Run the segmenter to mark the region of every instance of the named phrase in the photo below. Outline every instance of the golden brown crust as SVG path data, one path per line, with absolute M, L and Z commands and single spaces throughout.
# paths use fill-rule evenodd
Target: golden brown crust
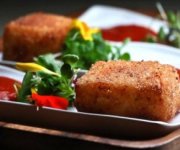
M 75 103 L 78 110 L 82 111 L 120 115 L 134 117 L 146 118 L 149 119 L 166 121 L 174 117 L 179 108 L 178 109 L 178 104 L 180 100 L 180 90 L 179 77 L 176 69 L 169 65 L 162 65 L 157 62 L 153 62 L 149 61 L 145 62 L 138 62 L 116 61 L 104 62 L 100 61 L 93 65 L 89 72 L 85 75 L 78 79 L 76 85 L 76 99 Z
M 4 59 L 19 61 L 31 61 L 34 56 L 39 56 L 37 55 L 42 54 L 50 52 L 54 53 L 59 52 L 62 45 L 64 41 L 64 39 L 71 27 L 72 20 L 69 18 L 62 16 L 52 14 L 44 13 L 34 13 L 21 17 L 14 21 L 12 21 L 5 26 L 5 29 L 3 37 L 4 45 L 3 49 L 4 53 L 3 58 Z

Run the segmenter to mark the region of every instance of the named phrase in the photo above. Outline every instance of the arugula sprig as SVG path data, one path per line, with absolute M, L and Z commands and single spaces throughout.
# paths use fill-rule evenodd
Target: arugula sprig
M 167 11 L 167 16 L 169 24 L 170 30 L 168 34 L 167 35 L 167 40 L 174 46 L 180 48 L 180 12 L 175 13 L 171 11 L 169 11 L 168 13 Z
M 63 56 L 67 54 L 73 54 L 78 56 L 79 58 L 79 60 L 74 67 L 84 69 L 89 69 L 92 64 L 99 60 L 105 60 L 103 61 L 114 60 L 123 59 L 128 60 L 130 59 L 130 55 L 127 53 L 121 54 L 121 47 L 113 46 L 111 45 L 102 38 L 101 32 L 94 33 L 92 36 L 92 40 L 84 40 L 82 36 L 79 29 L 72 29 L 68 34 L 65 40 L 65 44 L 63 54 Z
M 175 12 L 169 11 L 166 14 L 166 19 L 169 29 L 170 30 L 166 33 L 164 28 L 162 26 L 160 29 L 158 33 L 158 39 L 160 42 L 167 43 L 173 46 L 180 48 L 180 14 L 179 14 L 180 12 L 177 12 L 177 15 Z
M 160 18 L 167 22 L 168 27 L 168 31 L 166 32 L 165 33 L 166 29 L 163 27 L 161 27 L 158 32 L 157 36 L 147 36 L 146 41 L 153 42 L 158 42 L 168 44 L 178 48 L 180 48 L 180 12 L 176 12 L 178 13 L 172 11 L 168 11 L 166 12 L 160 3 L 157 3 L 157 7 L 160 13 Z
M 30 96 L 33 89 L 39 94 L 42 95 L 53 95 L 62 97 L 67 98 L 71 103 L 74 99 L 74 97 L 75 93 L 72 84 L 72 78 L 75 71 L 74 66 L 74 64 L 78 61 L 78 57 L 74 55 L 65 55 L 61 58 L 63 61 L 58 60 L 51 54 L 47 54 L 45 55 L 41 55 L 35 59 L 35 62 L 40 65 L 52 71 L 57 73 L 59 75 L 53 75 L 46 72 L 42 71 L 33 72 L 27 71 L 25 75 L 22 83 L 22 87 L 19 89 L 18 96 L 18 101 L 25 102 L 29 101 L 29 96 Z

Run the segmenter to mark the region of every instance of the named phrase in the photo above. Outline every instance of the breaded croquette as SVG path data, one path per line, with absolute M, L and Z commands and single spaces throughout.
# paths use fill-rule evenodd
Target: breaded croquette
M 77 80 L 75 88 L 76 92 L 76 97 L 75 104 L 78 110 L 88 112 L 110 114 L 123 116 L 143 118 L 147 119 L 156 120 L 167 121 L 174 117 L 177 112 L 180 108 L 179 103 L 180 105 L 180 81 L 179 76 L 176 69 L 172 66 L 168 65 L 163 65 L 157 62 L 149 61 L 143 61 L 139 62 L 131 61 L 112 61 L 106 62 L 100 61 L 95 63 L 87 73 Z
M 21 17 L 16 20 L 9 22 L 5 27 L 4 33 L 3 36 L 3 59 L 9 60 L 20 61 L 32 61 L 32 58 L 41 54 L 48 53 L 54 53 L 59 52 L 65 38 L 71 27 L 72 21 L 72 20 L 73 19 L 62 16 L 53 14 L 46 13 L 42 13 L 38 12 L 40 13 L 34 13 Z

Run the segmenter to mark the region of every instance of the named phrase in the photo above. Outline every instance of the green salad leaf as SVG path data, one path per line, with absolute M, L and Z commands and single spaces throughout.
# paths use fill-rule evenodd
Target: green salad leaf
M 68 34 L 65 40 L 63 55 L 72 54 L 77 55 L 79 58 L 79 60 L 74 67 L 84 69 L 89 69 L 93 63 L 94 64 L 97 61 L 102 60 L 106 61 L 111 60 L 115 60 L 122 59 L 129 60 L 130 58 L 130 56 L 127 52 L 124 56 L 124 54 L 121 54 L 121 47 L 113 46 L 111 45 L 102 38 L 101 32 L 94 33 L 92 38 L 94 39 L 92 41 L 88 40 L 84 40 L 80 33 L 80 30 L 76 29 L 72 29 Z
M 75 93 L 74 88 L 72 85 L 72 80 L 75 70 L 73 66 L 78 60 L 78 56 L 70 55 L 64 55 L 62 58 L 64 61 L 55 58 L 53 54 L 45 54 L 35 58 L 35 62 L 40 65 L 50 70 L 59 74 L 57 77 L 57 75 L 47 74 L 49 73 L 42 71 L 44 70 L 40 71 L 33 72 L 27 71 L 24 77 L 21 88 L 19 89 L 18 96 L 17 100 L 22 102 L 23 101 L 27 102 L 32 90 L 34 89 L 38 94 L 43 95 L 53 95 L 63 97 L 69 100 L 70 104 L 74 99 L 74 97 Z
M 180 48 L 180 12 L 174 13 L 176 12 L 171 11 L 167 11 L 166 15 L 167 17 L 167 22 L 169 27 L 169 31 L 166 35 L 165 37 L 164 35 L 164 39 L 159 39 L 162 41 L 164 41 L 175 47 Z M 159 34 L 161 31 L 160 29 Z
M 27 72 L 24 77 L 23 80 L 21 87 L 19 90 L 17 97 L 17 100 L 21 102 L 28 102 L 27 96 L 31 94 L 31 80 L 33 76 L 32 72 Z
M 177 12 L 171 11 L 165 11 L 162 5 L 158 1 L 157 6 L 157 7 L 159 11 L 161 19 L 162 19 L 167 23 L 168 31 L 165 30 L 167 30 L 164 26 L 159 29 L 157 36 L 151 36 L 151 35 L 146 37 L 145 41 L 152 42 L 157 42 L 174 46 L 175 47 L 180 48 L 180 13 L 178 10 Z

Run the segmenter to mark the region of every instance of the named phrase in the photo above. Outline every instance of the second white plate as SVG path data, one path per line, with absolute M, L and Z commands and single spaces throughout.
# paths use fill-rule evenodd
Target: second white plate
M 153 30 L 157 32 L 161 26 L 162 26 L 166 27 L 166 23 L 162 21 L 155 18 L 150 17 L 133 11 L 127 9 L 116 7 L 101 5 L 95 5 L 91 7 L 80 16 L 79 19 L 86 22 L 89 26 L 93 27 L 106 28 L 112 27 L 118 25 L 136 24 L 137 25 L 148 27 Z

